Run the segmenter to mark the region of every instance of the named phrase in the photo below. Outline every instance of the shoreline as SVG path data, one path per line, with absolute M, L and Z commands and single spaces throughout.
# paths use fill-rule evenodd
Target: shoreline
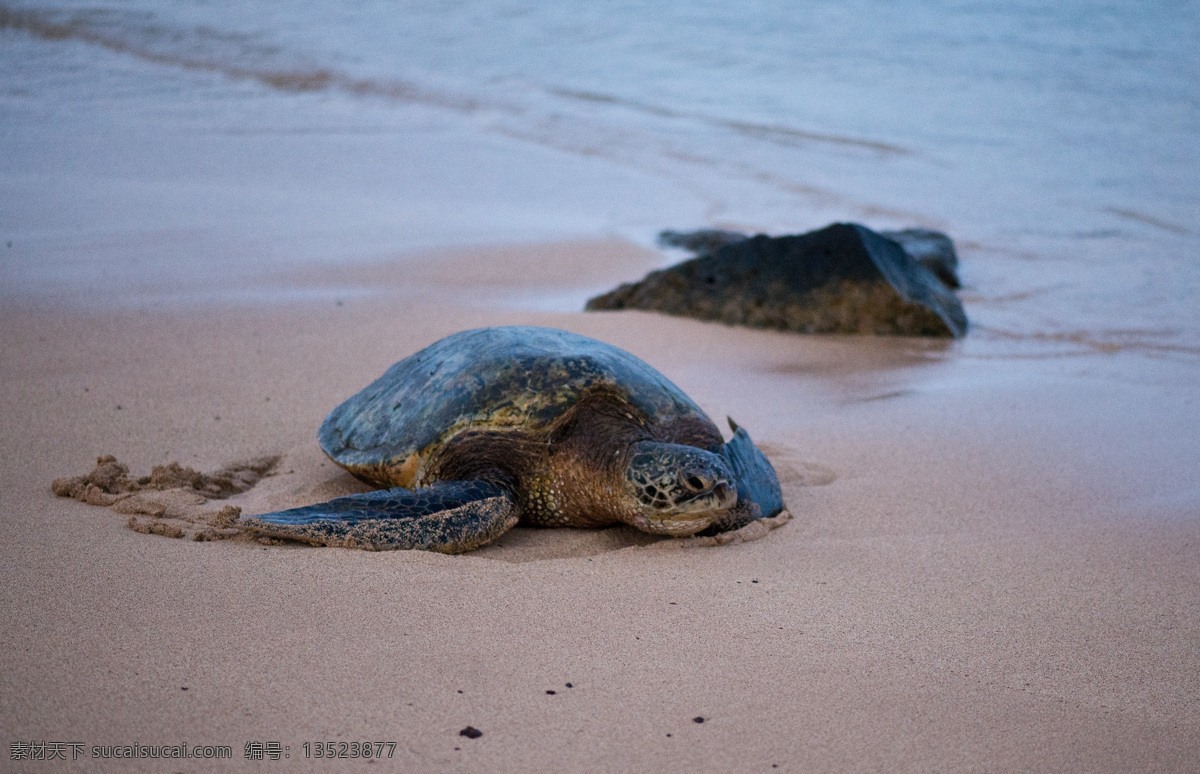
M 10 738 L 95 744 L 188 742 L 232 745 L 231 771 L 258 767 L 240 756 L 247 740 L 290 743 L 293 767 L 304 740 L 397 741 L 393 767 L 461 770 L 896 770 L 1186 770 L 1200 753 L 1200 662 L 1193 645 L 1200 630 L 1200 501 L 1187 467 L 1200 421 L 1191 388 L 1196 363 L 1120 352 L 1041 359 L 994 357 L 984 345 L 781 334 L 643 313 L 578 313 L 520 310 L 496 302 L 509 292 L 574 293 L 594 277 L 649 266 L 662 257 L 622 242 L 478 248 L 417 263 L 382 264 L 362 269 L 381 294 L 256 306 L 230 304 L 75 312 L 0 308 L 8 338 L 0 370 L 4 417 L 0 553 L 5 579 L 1 718 Z M 283 453 L 280 473 L 226 502 L 252 512 L 319 500 L 360 485 L 321 456 L 314 437 L 323 414 L 397 359 L 455 330 L 489 324 L 534 324 L 568 328 L 630 350 L 665 373 L 717 420 L 732 415 L 764 446 L 779 471 L 792 520 L 759 541 L 670 552 L 618 530 L 515 530 L 494 546 L 461 556 L 176 540 L 135 533 L 120 515 L 50 494 L 52 478 L 86 472 L 95 456 L 113 453 L 137 474 L 172 460 L 207 472 L 239 458 Z M 481 289 L 502 274 L 515 279 L 499 294 Z M 457 735 L 468 724 L 485 732 L 475 741 Z M 491 268 L 471 275 L 461 267 L 486 260 Z M 539 279 L 539 261 L 561 267 Z M 155 770 L 131 760 L 120 771 Z

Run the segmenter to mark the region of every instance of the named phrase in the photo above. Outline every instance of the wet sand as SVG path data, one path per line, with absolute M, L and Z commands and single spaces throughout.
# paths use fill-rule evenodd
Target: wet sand
M 1116 351 L 1029 358 L 978 343 L 786 335 L 646 314 L 537 312 L 660 265 L 661 256 L 620 241 L 478 248 L 288 277 L 293 287 L 369 287 L 372 293 L 292 295 L 290 302 L 78 311 L 6 304 L 0 315 L 6 339 L 0 364 L 0 556 L 5 592 L 0 598 L 0 724 L 8 741 L 82 743 L 83 758 L 54 770 L 163 771 L 305 769 L 305 742 L 396 742 L 390 761 L 341 760 L 338 770 L 459 771 L 1188 771 L 1200 758 L 1200 497 L 1194 470 L 1200 420 L 1194 360 Z M 140 476 L 169 461 L 211 472 L 238 460 L 282 454 L 274 474 L 226 501 L 251 515 L 362 489 L 319 453 L 314 432 L 326 412 L 397 360 L 455 330 L 497 324 L 547 324 L 599 338 L 636 353 L 671 378 L 717 420 L 731 415 L 763 445 L 779 470 L 792 521 L 753 543 L 688 550 L 629 531 L 515 530 L 490 547 L 462 556 L 172 539 L 129 529 L 129 516 L 51 494 L 52 479 L 88 472 L 99 455 L 113 454 Z M 233 761 L 93 761 L 93 745 L 230 745 Z M 285 764 L 244 760 L 247 742 L 280 742 L 290 757 Z M 7 771 L 48 765 L 5 758 Z M 329 761 L 308 760 L 306 770 L 330 770 Z

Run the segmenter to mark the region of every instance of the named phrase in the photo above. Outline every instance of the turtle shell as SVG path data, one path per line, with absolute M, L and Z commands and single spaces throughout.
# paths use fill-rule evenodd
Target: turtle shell
M 625 411 L 652 425 L 666 425 L 684 416 L 695 415 L 712 424 L 702 410 L 667 378 L 635 356 L 598 340 L 551 328 L 512 326 L 483 328 L 456 333 L 394 364 L 379 378 L 331 412 L 320 427 L 319 442 L 327 455 L 353 474 L 378 485 L 412 487 L 426 484 L 424 464 L 444 445 L 464 430 L 515 431 L 527 438 L 547 434 L 558 419 L 587 396 L 599 393 L 624 405 Z

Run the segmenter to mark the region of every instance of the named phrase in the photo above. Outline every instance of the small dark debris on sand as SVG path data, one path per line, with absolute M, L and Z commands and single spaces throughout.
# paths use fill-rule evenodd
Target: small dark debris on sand
M 150 475 L 134 479 L 129 477 L 129 468 L 112 456 L 103 456 L 97 459 L 96 467 L 87 475 L 61 478 L 52 481 L 51 490 L 59 497 L 70 497 L 95 506 L 108 507 L 115 512 L 129 516 L 127 526 L 140 533 L 175 538 L 189 537 L 196 541 L 222 540 L 242 536 L 242 531 L 233 527 L 242 511 L 236 506 L 227 505 L 215 511 L 205 508 L 208 500 L 221 500 L 247 491 L 271 472 L 281 457 L 269 456 L 234 463 L 208 475 L 174 462 L 153 467 Z
M 460 735 L 471 739 L 475 739 L 482 736 L 483 732 L 471 726 L 468 726 L 459 732 Z
M 876 232 L 858 224 L 841 223 L 801 235 L 770 237 L 762 234 L 752 237 L 728 231 L 662 232 L 660 243 L 696 252 L 698 256 L 587 301 L 587 310 L 641 309 L 741 325 L 805 333 L 839 333 L 960 337 L 967 332 L 967 319 L 954 290 L 958 288 L 957 259 L 952 240 L 943 233 L 922 229 Z

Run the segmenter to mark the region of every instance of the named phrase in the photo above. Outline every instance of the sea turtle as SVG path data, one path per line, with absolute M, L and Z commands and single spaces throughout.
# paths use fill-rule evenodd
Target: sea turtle
M 361 480 L 385 489 L 333 499 L 321 504 L 241 518 L 237 526 L 252 532 L 320 544 L 373 549 L 425 549 L 457 554 L 484 545 L 520 522 L 538 526 L 599 527 L 623 523 L 654 534 L 681 536 L 738 529 L 759 518 L 776 516 L 784 507 L 775 470 L 743 429 L 729 420 L 734 437 L 727 444 L 709 417 L 668 379 L 637 357 L 601 341 L 557 329 L 513 326 L 483 328 L 456 333 L 396 363 L 379 378 L 330 413 L 319 430 L 319 444 L 331 459 Z

